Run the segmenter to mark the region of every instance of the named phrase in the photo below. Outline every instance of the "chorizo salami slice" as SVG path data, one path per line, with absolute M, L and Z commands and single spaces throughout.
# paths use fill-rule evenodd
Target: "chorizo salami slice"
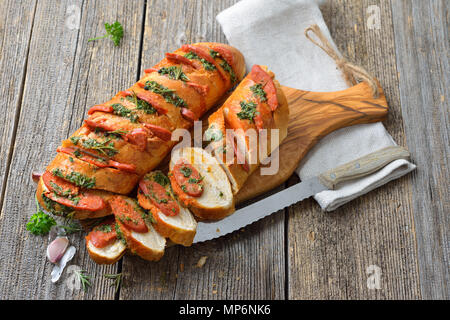
M 156 206 L 161 212 L 167 216 L 176 216 L 179 212 L 179 207 L 177 202 L 172 198 L 170 194 L 162 185 L 155 181 L 148 179 L 142 179 L 139 183 L 139 188 L 146 197 L 150 199 L 154 206 Z
M 48 198 L 58 203 L 77 210 L 96 211 L 106 208 L 106 202 L 99 196 L 89 194 L 88 192 L 82 193 L 74 197 L 69 198 L 60 196 L 52 192 L 46 192 L 45 195 Z
M 259 65 L 254 65 L 249 75 L 249 76 L 254 82 L 263 84 L 263 88 L 267 95 L 267 102 L 270 107 L 272 111 L 276 110 L 278 106 L 277 91 L 273 80 L 267 72 L 262 69 Z
M 112 106 L 100 105 L 95 105 L 88 110 L 87 114 L 90 115 L 94 113 L 95 112 L 100 112 L 113 113 L 114 110 Z
M 202 178 L 197 170 L 190 164 L 184 160 L 180 160 L 174 167 L 172 171 L 174 176 L 175 180 L 182 190 L 187 194 L 194 197 L 200 197 L 203 192 L 203 187 Z
M 135 231 L 139 233 L 144 233 L 148 232 L 148 228 L 143 218 L 139 212 L 134 208 L 138 205 L 130 201 L 125 200 L 124 198 L 119 196 L 114 196 L 109 202 L 113 212 L 116 218 L 124 225 L 129 229 Z
M 50 172 L 49 171 L 45 171 L 45 172 L 42 176 L 43 182 L 47 189 L 55 193 L 60 196 L 74 196 L 78 194 L 79 192 L 79 187 L 78 187 L 71 183 L 59 177 L 55 176 Z
M 117 235 L 115 227 L 115 218 L 109 218 L 97 226 L 86 236 L 86 240 L 91 242 L 95 247 L 99 248 L 103 248 L 114 242 L 117 238 Z

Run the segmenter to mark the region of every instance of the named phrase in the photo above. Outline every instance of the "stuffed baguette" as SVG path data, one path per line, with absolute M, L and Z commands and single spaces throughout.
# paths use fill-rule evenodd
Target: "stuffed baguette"
M 243 55 L 233 47 L 217 43 L 197 43 L 190 45 L 186 45 L 172 53 L 167 53 L 166 58 L 152 68 L 145 70 L 145 76 L 129 89 L 118 93 L 113 99 L 101 105 L 93 106 L 88 112 L 89 117 L 85 121 L 82 127 L 78 130 L 58 148 L 58 154 L 48 167 L 47 171 L 67 181 L 73 182 L 73 176 L 84 182 L 88 181 L 88 189 L 98 189 L 127 195 L 135 186 L 143 175 L 156 167 L 172 148 L 176 142 L 171 140 L 171 135 L 174 130 L 180 128 L 188 128 L 218 101 L 232 86 L 243 78 L 245 71 Z M 77 185 L 83 192 L 86 188 L 82 185 Z M 54 200 L 59 203 L 60 198 Z
M 287 134 L 289 115 L 287 100 L 278 82 L 274 78 L 274 74 L 264 66 L 254 65 L 251 71 L 243 80 L 221 107 L 208 118 L 209 126 L 205 136 L 212 141 L 210 148 L 223 167 L 231 183 L 234 195 L 240 190 L 247 179 L 273 151 L 277 149 Z

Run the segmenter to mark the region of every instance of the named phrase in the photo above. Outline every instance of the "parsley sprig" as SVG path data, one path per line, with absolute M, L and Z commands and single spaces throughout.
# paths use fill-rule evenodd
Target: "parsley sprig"
M 105 26 L 106 33 L 105 35 L 89 39 L 88 42 L 106 38 L 108 37 L 113 41 L 115 46 L 119 46 L 124 33 L 122 25 L 117 21 L 111 24 L 107 23 L 106 22 L 104 26 Z
M 31 216 L 29 221 L 26 226 L 26 229 L 35 235 L 43 235 L 47 234 L 50 230 L 52 226 L 56 225 L 56 222 L 54 218 L 48 215 L 41 210 L 38 202 L 36 198 L 35 200 L 36 202 L 37 212 Z

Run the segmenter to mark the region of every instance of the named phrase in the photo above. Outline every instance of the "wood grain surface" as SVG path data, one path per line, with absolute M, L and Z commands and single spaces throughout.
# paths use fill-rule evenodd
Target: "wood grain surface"
M 421 291 L 424 298 L 431 299 L 449 299 L 450 295 L 450 242 L 449 235 L 450 191 L 449 158 L 450 150 L 449 125 L 449 90 L 450 86 L 449 41 L 449 1 L 392 1 L 393 15 L 398 18 L 393 20 L 396 45 L 397 69 L 399 73 L 399 85 L 406 140 L 415 161 L 419 168 L 412 176 L 411 183 L 412 188 L 411 203 L 414 214 L 415 231 L 417 240 L 417 251 Z
M 448 156 L 449 152 L 448 111 L 449 66 L 448 61 L 448 0 L 329 0 L 321 7 L 325 20 L 340 51 L 352 61 L 366 68 L 380 80 L 389 105 L 389 114 L 384 124 L 397 143 L 408 148 L 419 168 L 415 173 L 392 182 L 353 201 L 332 213 L 325 214 L 313 200 L 307 200 L 225 237 L 188 248 L 171 247 L 159 263 L 150 263 L 129 255 L 113 266 L 96 266 L 85 253 L 83 233 L 71 235 L 70 240 L 79 249 L 71 264 L 86 270 L 93 278 L 92 288 L 85 292 L 66 285 L 71 276 L 66 273 L 56 285 L 50 282 L 51 264 L 44 258 L 48 237 L 35 237 L 25 230 L 26 223 L 35 210 L 33 195 L 35 186 L 29 177 L 32 171 L 42 170 L 52 157 L 58 144 L 80 125 L 88 107 L 104 101 L 136 81 L 145 68 L 160 60 L 164 52 L 172 50 L 187 42 L 226 40 L 215 18 L 218 12 L 234 4 L 238 0 L 129 0 L 125 1 L 49 0 L 0 0 L 0 100 L 5 111 L 0 123 L 0 299 L 366 299 L 449 299 L 449 250 L 448 233 L 449 191 Z M 124 25 L 125 36 L 120 47 L 115 47 L 111 41 L 86 42 L 89 38 L 104 34 L 103 23 L 118 20 Z M 373 264 L 381 269 L 381 290 L 368 289 L 367 281 Z M 115 292 L 103 274 L 122 272 L 125 277 L 119 291 Z M 379 11 L 380 28 L 369 28 L 368 19 Z M 208 257 L 201 269 L 195 265 L 201 257 Z M 286 185 L 298 182 L 294 175 Z

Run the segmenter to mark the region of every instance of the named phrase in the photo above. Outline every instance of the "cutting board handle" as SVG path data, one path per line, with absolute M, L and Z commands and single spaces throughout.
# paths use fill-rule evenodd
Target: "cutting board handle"
M 276 176 L 262 176 L 259 170 L 255 171 L 237 195 L 237 203 L 264 193 L 276 187 L 288 179 L 292 174 L 306 154 L 321 138 L 338 129 L 354 125 L 383 121 L 387 117 L 388 105 L 383 90 L 376 79 L 378 86 L 378 97 L 373 97 L 373 90 L 365 81 L 345 90 L 334 92 L 316 92 L 304 91 L 287 87 L 282 87 L 288 101 L 290 112 L 288 130 L 288 135 L 279 148 L 279 170 Z

